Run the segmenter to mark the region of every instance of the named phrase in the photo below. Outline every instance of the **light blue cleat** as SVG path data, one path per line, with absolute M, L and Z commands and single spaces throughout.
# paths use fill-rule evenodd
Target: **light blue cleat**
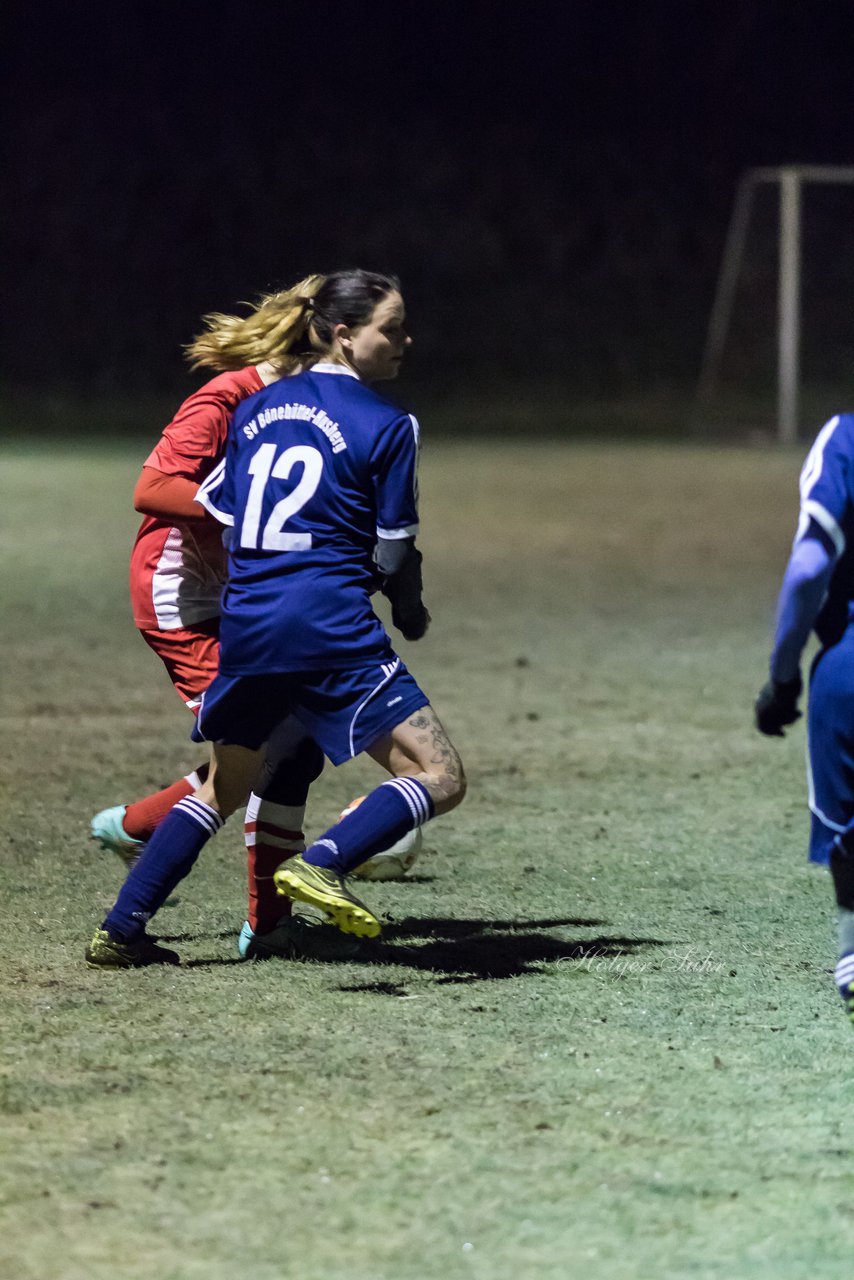
M 239 954 L 242 959 L 253 958 L 254 951 L 250 955 L 250 949 L 255 939 L 255 935 L 247 919 L 243 924 L 238 940 L 238 950 Z
M 91 838 L 98 842 L 101 848 L 116 854 L 124 862 L 128 869 L 132 868 L 138 859 L 144 847 L 144 842 L 127 835 L 123 827 L 123 820 L 127 806 L 119 805 L 101 811 L 92 818 L 90 826 Z
M 262 960 L 278 957 L 295 960 L 339 961 L 356 959 L 362 949 L 358 938 L 344 934 L 331 924 L 307 915 L 283 916 L 269 932 L 256 935 L 247 921 L 243 924 L 238 941 L 238 951 L 241 958 Z

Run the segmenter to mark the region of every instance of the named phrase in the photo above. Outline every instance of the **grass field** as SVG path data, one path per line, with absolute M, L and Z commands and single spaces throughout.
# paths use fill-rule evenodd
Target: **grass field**
M 126 598 L 126 558 L 136 521 L 128 497 L 147 445 L 7 449 L 2 468 L 2 884 L 4 900 L 0 1166 L 0 1275 L 6 1280 L 512 1280 L 796 1280 L 849 1277 L 854 1243 L 854 1182 L 847 1074 L 854 1045 L 832 985 L 832 897 L 826 875 L 806 865 L 802 726 L 782 741 L 762 740 L 751 728 L 751 700 L 763 678 L 774 598 L 794 526 L 799 452 L 650 445 L 427 444 L 422 471 L 426 592 L 435 625 L 421 645 L 399 645 L 461 749 L 471 781 L 467 803 L 426 831 L 426 851 L 408 882 L 367 889 L 389 923 L 372 964 L 238 964 L 234 940 L 245 913 L 240 823 L 228 824 L 156 926 L 184 958 L 181 969 L 99 974 L 83 966 L 82 948 L 119 886 L 119 867 L 86 840 L 91 813 L 170 779 L 196 762 L 185 713 L 132 625 Z M 315 833 L 378 774 L 357 761 L 319 780 L 309 811 Z

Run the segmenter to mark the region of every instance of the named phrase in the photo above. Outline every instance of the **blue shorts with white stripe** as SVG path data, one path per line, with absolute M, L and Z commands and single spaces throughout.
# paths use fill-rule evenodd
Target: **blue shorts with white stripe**
M 813 664 L 809 685 L 808 726 L 809 802 L 812 818 L 809 856 L 812 862 L 827 864 L 834 838 L 854 823 L 854 628 L 850 625 L 839 642 L 820 651 Z
M 387 659 L 356 667 L 330 671 L 237 676 L 217 675 L 203 696 L 192 738 L 257 749 L 267 741 L 277 725 L 289 714 L 296 717 L 334 765 L 340 764 L 364 751 L 429 701 L 402 661 L 389 649 Z

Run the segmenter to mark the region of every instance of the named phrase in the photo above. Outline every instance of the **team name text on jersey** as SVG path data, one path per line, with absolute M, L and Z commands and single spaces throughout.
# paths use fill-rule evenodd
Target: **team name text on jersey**
M 329 440 L 332 446 L 332 452 L 336 454 L 346 449 L 347 445 L 339 429 L 339 424 L 331 420 L 325 411 L 316 406 L 312 406 L 300 403 L 289 403 L 262 410 L 242 427 L 243 433 L 247 439 L 252 440 L 267 426 L 275 421 L 294 420 L 309 422 L 320 430 Z

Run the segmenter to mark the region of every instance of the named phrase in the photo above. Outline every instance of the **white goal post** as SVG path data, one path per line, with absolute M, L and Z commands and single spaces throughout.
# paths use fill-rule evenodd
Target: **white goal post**
M 779 184 L 779 252 L 777 340 L 777 435 L 782 444 L 795 443 L 798 437 L 798 406 L 800 387 L 801 270 L 801 222 L 803 187 L 808 183 L 854 185 L 854 167 L 814 165 L 751 168 L 742 177 L 737 190 L 729 225 L 708 328 L 697 391 L 697 413 L 694 420 L 699 422 L 703 407 L 709 403 L 716 387 L 745 249 L 754 194 L 759 184 Z

